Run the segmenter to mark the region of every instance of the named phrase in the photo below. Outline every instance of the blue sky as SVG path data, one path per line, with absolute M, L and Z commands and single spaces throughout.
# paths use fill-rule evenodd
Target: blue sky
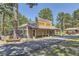
M 56 20 L 57 15 L 59 12 L 63 12 L 72 14 L 74 10 L 79 9 L 79 4 L 77 2 L 76 4 L 72 3 L 38 3 L 38 5 L 33 7 L 31 10 L 28 5 L 24 4 L 19 4 L 19 12 L 23 15 L 29 18 L 29 19 L 32 18 L 30 19 L 35 20 L 35 17 L 38 17 L 38 14 L 41 9 L 46 8 L 50 8 L 52 11 L 53 16 L 54 20 L 54 24 L 56 24 L 57 21 Z

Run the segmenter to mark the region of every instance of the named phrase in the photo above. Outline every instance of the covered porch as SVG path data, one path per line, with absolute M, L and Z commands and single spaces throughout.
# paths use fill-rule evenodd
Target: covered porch
M 57 29 L 49 29 L 37 28 L 28 28 L 28 32 L 27 30 L 29 36 L 27 37 L 33 38 L 46 37 L 53 36 L 57 34 L 56 30 L 57 32 Z

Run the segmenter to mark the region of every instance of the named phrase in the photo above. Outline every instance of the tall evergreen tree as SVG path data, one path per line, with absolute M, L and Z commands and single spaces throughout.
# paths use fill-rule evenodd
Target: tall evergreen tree
M 14 5 L 13 12 L 14 10 L 14 39 L 17 39 L 17 34 L 18 30 L 17 32 L 18 28 L 18 4 L 16 3 L 12 5 Z M 33 3 L 28 3 L 27 6 L 28 4 L 30 8 L 33 8 L 33 6 L 38 5 Z
M 75 27 L 79 27 L 79 9 L 78 9 L 74 11 L 73 14 L 73 19 L 74 25 Z
M 38 15 L 40 18 L 48 19 L 49 20 L 53 21 L 53 17 L 51 9 L 47 8 L 45 8 L 41 10 L 40 11 Z
M 2 3 L 1 5 L 0 3 L 0 12 L 2 16 L 1 25 L 1 30 L 2 28 L 1 32 L 2 30 L 2 35 L 5 35 L 5 30 L 6 32 L 5 28 L 6 30 L 6 17 L 7 15 L 12 16 L 12 9 L 9 7 L 11 6 L 6 3 Z
M 60 12 L 57 17 L 58 25 L 57 23 L 58 27 L 60 27 L 63 32 L 64 30 L 65 29 L 71 27 L 72 27 L 72 18 L 70 14 L 68 13 Z
M 58 24 L 56 25 L 61 25 L 57 27 L 60 27 L 63 32 L 64 28 L 64 12 L 60 12 L 57 17 Z

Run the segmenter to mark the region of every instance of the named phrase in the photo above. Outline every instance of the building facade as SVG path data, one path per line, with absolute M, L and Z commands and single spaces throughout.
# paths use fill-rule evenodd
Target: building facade
M 52 26 L 52 21 L 46 19 L 38 18 L 35 22 L 35 23 L 24 24 L 21 26 L 19 27 L 22 29 L 23 29 L 25 34 L 27 38 L 37 38 L 42 37 L 53 36 L 57 34 L 58 34 L 58 33 L 60 29 L 56 28 L 57 27 Z
M 79 34 L 79 28 L 68 28 L 66 29 L 65 30 L 66 34 L 70 35 L 73 34 Z

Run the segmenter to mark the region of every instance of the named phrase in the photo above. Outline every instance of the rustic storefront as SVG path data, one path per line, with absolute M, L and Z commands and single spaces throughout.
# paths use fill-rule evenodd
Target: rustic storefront
M 52 22 L 51 21 L 46 19 L 38 18 L 35 23 L 31 23 L 20 26 L 20 28 L 24 28 L 25 31 L 26 29 L 26 34 L 24 34 L 28 37 L 26 38 L 35 38 L 42 37 L 53 36 L 57 34 L 55 33 L 59 31 L 59 29 L 53 26 L 52 27 Z

